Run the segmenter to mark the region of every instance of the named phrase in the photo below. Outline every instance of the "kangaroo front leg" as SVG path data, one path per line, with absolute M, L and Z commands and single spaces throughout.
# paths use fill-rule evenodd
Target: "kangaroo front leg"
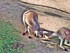
M 70 44 L 66 43 L 69 41 L 65 39 L 65 40 L 64 44 L 68 46 L 70 46 Z
M 35 35 L 38 39 L 39 37 L 38 31 L 35 31 Z
M 25 13 L 23 16 L 23 22 L 25 29 L 24 33 L 22 34 L 25 35 L 25 33 L 29 32 L 27 31 L 27 27 L 28 27 L 25 20 Z
M 29 38 L 31 39 L 32 38 L 31 35 L 31 31 L 29 27 L 28 28 Z
M 28 31 L 28 28 L 26 27 L 28 27 L 25 23 L 25 33 L 29 32 Z
M 35 32 L 35 36 L 38 38 L 43 36 L 44 35 L 41 36 L 40 32 L 36 31 Z
M 27 32 L 28 33 L 27 25 L 24 23 L 25 30 L 23 34 L 24 36 Z
M 59 44 L 60 48 L 61 48 L 66 51 L 69 51 L 61 45 L 63 45 L 63 39 L 60 37 L 59 36 L 60 42 L 60 46 Z
M 35 35 L 38 39 L 39 38 L 38 33 L 38 31 L 35 31 Z

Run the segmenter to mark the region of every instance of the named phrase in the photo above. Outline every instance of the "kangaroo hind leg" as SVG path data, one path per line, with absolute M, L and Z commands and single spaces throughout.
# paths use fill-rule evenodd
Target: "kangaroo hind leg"
M 59 36 L 60 42 L 60 46 L 59 44 L 60 48 L 61 48 L 66 51 L 69 51 L 67 49 L 63 47 L 63 41 L 64 39 L 60 37 Z

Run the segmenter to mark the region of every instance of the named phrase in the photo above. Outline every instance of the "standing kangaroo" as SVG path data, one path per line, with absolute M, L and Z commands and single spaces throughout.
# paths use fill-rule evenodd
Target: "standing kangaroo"
M 70 46 L 70 44 L 66 43 L 69 41 L 70 43 L 70 29 L 66 28 L 67 27 L 63 27 L 59 29 L 58 29 L 56 33 L 55 32 L 53 33 L 52 34 L 49 38 L 53 37 L 54 36 L 58 36 L 58 37 L 60 40 L 60 48 L 64 49 L 66 51 L 68 50 L 62 46 L 63 42 L 64 41 L 64 44 L 68 46 Z M 65 39 L 65 42 L 64 40 Z
M 28 10 L 24 12 L 23 17 L 23 21 L 25 28 L 25 33 L 28 32 L 29 33 L 29 37 L 31 37 L 31 32 L 35 33 L 36 37 L 42 37 L 43 35 L 43 33 L 40 27 L 38 20 L 38 14 L 35 12 L 31 10 Z

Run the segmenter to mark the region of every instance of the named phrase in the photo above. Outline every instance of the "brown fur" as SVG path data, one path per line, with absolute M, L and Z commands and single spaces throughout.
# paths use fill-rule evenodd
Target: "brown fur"
M 57 31 L 57 34 L 62 37 L 64 39 L 64 38 L 68 40 L 70 40 L 70 34 L 67 34 L 67 33 L 70 33 L 70 29 L 66 28 L 66 27 L 63 27 L 61 28 Z M 66 32 L 68 32 L 66 33 Z
M 26 28 L 29 33 L 30 36 L 31 34 L 30 35 L 31 32 L 30 31 L 34 32 L 38 37 L 39 35 L 42 36 L 39 34 L 42 34 L 42 32 L 40 28 L 40 26 L 38 20 L 38 15 L 35 11 L 31 10 L 26 10 L 28 11 L 24 12 L 23 17 L 23 22 L 25 26 L 25 30 Z
M 32 19 L 36 17 L 37 18 L 38 18 L 38 14 L 37 13 L 33 11 L 30 11 L 26 13 L 25 18 L 26 21 L 29 27 L 30 25 L 30 27 L 34 26 L 35 23 L 33 22 L 34 20 Z

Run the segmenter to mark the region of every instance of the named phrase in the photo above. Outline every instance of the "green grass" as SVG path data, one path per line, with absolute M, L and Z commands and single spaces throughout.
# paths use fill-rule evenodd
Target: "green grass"
M 36 47 L 36 45 L 30 42 L 29 44 L 27 41 L 27 45 L 25 41 L 20 38 L 19 33 L 21 33 L 17 30 L 16 30 L 14 26 L 9 22 L 0 21 L 0 53 L 28 53 L 28 50 L 32 49 Z M 21 42 L 25 44 L 26 46 L 22 48 L 16 49 L 11 46 L 15 43 L 17 42 Z
M 21 53 L 21 50 L 23 49 L 18 49 L 20 50 L 12 48 L 12 44 L 16 42 L 21 40 L 21 38 L 19 36 L 19 31 L 18 31 L 12 26 L 13 25 L 9 23 L 11 22 L 6 22 L 0 21 L 0 53 Z

